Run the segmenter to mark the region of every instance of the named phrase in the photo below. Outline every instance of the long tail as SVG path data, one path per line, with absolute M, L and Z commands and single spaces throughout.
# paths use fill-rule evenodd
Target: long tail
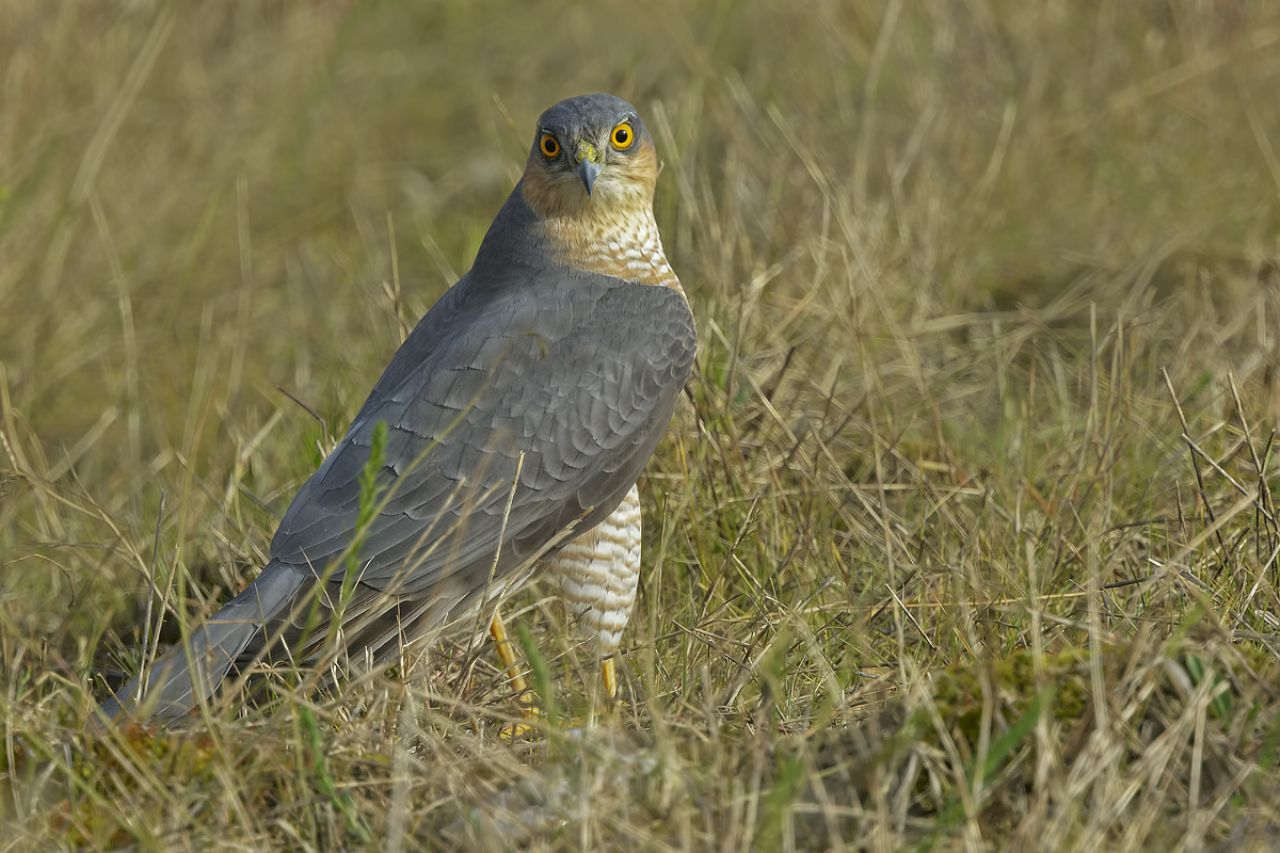
M 255 638 L 259 639 L 290 611 L 300 592 L 313 575 L 284 564 L 272 562 L 262 571 L 256 580 L 191 635 L 188 644 L 175 647 L 157 661 L 147 674 L 145 687 L 140 677 L 134 678 L 101 706 L 102 713 L 113 719 L 125 716 L 140 720 L 152 719 L 163 722 L 176 721 L 194 709 L 202 697 L 211 699 L 232 666 Z

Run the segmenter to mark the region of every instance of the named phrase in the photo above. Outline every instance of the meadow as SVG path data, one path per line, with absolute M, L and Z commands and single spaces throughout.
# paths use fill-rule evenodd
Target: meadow
M 1280 845 L 1280 461 L 1280 9 L 1261 0 L 871 2 L 732 0 L 221 3 L 0 1 L 0 848 L 281 849 L 1274 849 Z M 621 707 L 592 715 L 595 664 L 570 642 L 552 590 L 534 586 L 506 606 L 546 714 L 531 733 L 505 737 L 518 711 L 495 659 L 474 637 L 456 637 L 413 666 L 337 679 L 248 707 L 214 705 L 180 731 L 85 731 L 97 704 L 148 656 L 242 588 L 262 565 L 278 516 L 345 427 L 404 334 L 469 264 L 492 217 L 519 176 L 540 110 L 568 95 L 604 90 L 638 105 L 664 160 L 655 204 L 667 251 L 697 315 L 701 347 L 692 380 L 640 488 L 647 522 L 641 595 L 623 646 Z

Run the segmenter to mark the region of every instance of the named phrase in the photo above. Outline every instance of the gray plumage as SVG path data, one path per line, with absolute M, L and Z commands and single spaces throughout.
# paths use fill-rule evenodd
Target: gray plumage
M 388 424 L 386 456 L 376 481 L 383 504 L 361 535 L 358 580 L 343 613 L 343 636 L 353 657 L 395 648 L 394 637 L 439 629 L 525 576 L 532 564 L 608 516 L 634 483 L 660 439 L 691 368 L 695 347 L 694 321 L 681 291 L 572 269 L 548 246 L 518 185 L 484 239 L 473 268 L 427 312 L 393 358 L 347 432 L 293 500 L 270 545 L 271 560 L 253 583 L 152 668 L 144 690 L 136 678 L 103 706 L 105 713 L 177 719 L 215 692 L 229 671 L 260 657 L 276 657 L 285 648 L 294 660 L 308 660 L 321 646 L 342 585 L 344 557 L 356 536 L 360 494 L 359 477 L 368 462 L 376 423 Z M 320 603 L 321 628 L 304 633 L 312 598 Z

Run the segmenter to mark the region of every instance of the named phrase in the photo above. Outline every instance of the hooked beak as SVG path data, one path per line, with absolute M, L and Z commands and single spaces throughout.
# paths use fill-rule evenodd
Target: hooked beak
M 577 148 L 575 155 L 577 166 L 576 172 L 582 181 L 588 195 L 592 193 L 594 183 L 601 172 L 600 157 L 598 150 L 592 145 L 588 143 L 581 143 Z

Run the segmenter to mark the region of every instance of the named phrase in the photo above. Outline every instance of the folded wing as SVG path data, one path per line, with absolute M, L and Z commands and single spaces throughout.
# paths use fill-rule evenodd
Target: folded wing
M 388 443 L 377 483 L 381 506 L 364 531 L 357 552 L 360 586 L 398 598 L 423 599 L 445 581 L 454 589 L 475 590 L 503 577 L 609 515 L 635 481 L 664 430 L 692 364 L 695 345 L 694 323 L 682 293 L 603 277 L 568 273 L 540 273 L 504 290 L 469 293 L 465 280 L 425 319 L 394 359 L 350 430 L 299 493 L 271 544 L 272 560 L 322 574 L 346 553 L 356 537 L 360 496 L 359 476 L 368 463 L 376 423 L 387 423 Z

